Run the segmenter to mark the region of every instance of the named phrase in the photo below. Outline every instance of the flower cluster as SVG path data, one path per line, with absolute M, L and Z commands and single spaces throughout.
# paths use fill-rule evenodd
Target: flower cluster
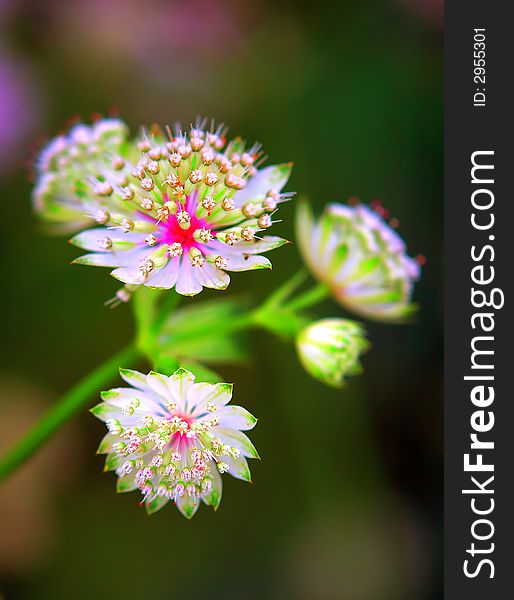
M 60 135 L 50 141 L 40 154 L 35 164 L 36 183 L 33 193 L 33 204 L 40 217 L 64 231 L 74 231 L 88 226 L 102 215 L 104 210 L 105 196 L 101 194 L 102 186 L 96 177 L 101 177 L 104 181 L 112 176 L 117 163 L 114 158 L 122 152 L 125 146 L 128 133 L 128 127 L 119 119 L 103 119 L 92 125 L 77 124 L 66 134 Z M 93 194 L 90 187 L 91 183 L 95 185 Z M 107 191 L 104 183 L 104 192 Z
M 73 262 L 111 268 L 113 276 L 125 284 L 113 302 L 128 301 L 136 288 L 173 289 L 179 294 L 193 297 L 205 288 L 226 289 L 230 281 L 229 272 L 268 268 L 272 265 L 263 254 L 286 243 L 283 238 L 267 235 L 279 206 L 292 196 L 282 191 L 291 173 L 291 163 L 262 168 L 263 156 L 259 145 L 248 146 L 240 139 L 226 140 L 226 127 L 199 121 L 188 130 L 152 127 L 131 140 L 126 125 L 118 119 L 103 119 L 92 125 L 79 124 L 50 142 L 42 151 L 35 167 L 37 178 L 33 199 L 37 213 L 45 220 L 75 234 L 70 242 L 88 252 Z M 170 376 L 119 369 L 128 386 L 102 392 L 102 402 L 92 409 L 93 414 L 106 423 L 108 431 L 98 450 L 107 455 L 106 470 L 117 472 L 119 492 L 140 490 L 149 515 L 172 501 L 183 515 L 191 519 L 202 501 L 217 510 L 221 500 L 223 472 L 250 482 L 247 458 L 259 458 L 256 450 L 243 431 L 253 429 L 257 420 L 242 407 L 230 405 L 232 386 L 225 383 L 196 383 L 192 373 L 180 367 Z M 415 310 L 410 297 L 421 266 L 407 255 L 404 242 L 384 219 L 384 211 L 363 206 L 329 205 L 317 221 L 305 203 L 298 211 L 297 232 L 304 260 L 321 283 L 295 300 L 287 301 L 298 285 L 298 276 L 278 290 L 263 306 L 235 321 L 238 327 L 259 324 L 278 334 L 296 338 L 297 354 L 307 373 L 330 386 L 341 387 L 346 376 L 360 373 L 360 355 L 369 347 L 361 325 L 352 321 L 334 318 L 310 322 L 300 311 L 325 297 L 329 289 L 341 305 L 361 315 L 380 320 L 400 320 Z M 219 323 L 239 313 L 239 306 L 224 302 L 221 308 L 207 304 L 189 313 L 179 311 L 166 321 L 166 304 L 154 319 L 153 310 L 138 320 L 138 346 L 153 363 L 170 365 L 189 357 L 199 361 L 238 355 L 239 349 Z M 146 296 L 140 291 L 143 304 L 135 306 L 139 318 Z
M 406 253 L 405 243 L 389 224 L 385 222 L 380 211 L 373 210 L 364 205 L 349 206 L 340 204 L 330 204 L 316 222 L 307 204 L 303 204 L 298 210 L 297 231 L 299 245 L 304 259 L 315 276 L 329 287 L 337 301 L 349 310 L 372 319 L 388 321 L 401 319 L 415 312 L 415 307 L 410 301 L 414 281 L 420 276 L 420 265 L 418 260 L 410 258 Z
M 287 243 L 281 238 L 262 234 L 271 227 L 278 205 L 291 197 L 281 191 L 290 176 L 291 163 L 259 169 L 262 157 L 259 145 L 247 147 L 241 139 L 235 139 L 227 143 L 223 126 L 206 128 L 202 121 L 188 131 L 153 128 L 146 130 L 133 142 L 121 143 L 122 135 L 99 142 L 97 132 L 106 129 L 113 121 L 101 121 L 92 127 L 76 126 L 68 136 L 57 138 L 42 153 L 37 171 L 41 176 L 35 191 L 35 205 L 45 218 L 54 218 L 55 206 L 59 207 L 59 221 L 69 216 L 74 227 L 82 222 L 75 217 L 77 212 L 85 219 L 96 221 L 98 227 L 82 231 L 70 241 L 89 253 L 74 261 L 81 264 L 114 268 L 112 275 L 132 288 L 139 285 L 162 289 L 174 288 L 181 295 L 195 295 L 204 288 L 225 289 L 231 280 L 226 271 L 241 271 L 271 267 L 270 261 L 261 254 Z M 128 299 L 126 291 L 119 298 Z
M 357 323 L 350 320 L 334 318 L 327 318 L 311 323 L 301 330 L 296 341 L 297 350 L 300 361 L 308 373 L 313 377 L 332 387 L 341 387 L 345 376 L 359 374 L 362 370 L 359 360 L 360 354 L 368 348 L 362 327 Z
M 194 383 L 194 375 L 185 369 L 179 369 L 170 377 L 154 372 L 145 375 L 136 371 L 120 369 L 121 376 L 132 387 L 115 389 L 102 393 L 103 402 L 92 409 L 93 414 L 106 423 L 109 431 L 100 445 L 98 452 L 107 454 L 106 470 L 114 470 L 119 478 L 117 488 L 121 493 L 138 489 L 143 493 L 143 502 L 149 515 L 172 500 L 183 515 L 191 519 L 202 501 L 217 510 L 221 500 L 222 490 L 221 474 L 226 472 L 245 481 L 251 480 L 246 458 L 258 458 L 257 451 L 243 431 L 254 428 L 257 419 L 240 406 L 228 405 L 232 396 L 232 385 L 224 383 Z

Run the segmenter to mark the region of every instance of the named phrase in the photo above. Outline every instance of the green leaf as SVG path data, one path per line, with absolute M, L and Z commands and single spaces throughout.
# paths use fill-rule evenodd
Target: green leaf
M 203 337 L 177 343 L 170 342 L 169 346 L 172 350 L 172 354 L 180 358 L 197 360 L 201 362 L 214 364 L 225 363 L 240 363 L 248 360 L 247 341 L 246 337 L 239 333 L 238 337 L 227 335 L 214 336 L 208 333 Z
M 172 313 L 165 321 L 162 326 L 160 333 L 162 335 L 168 335 L 174 338 L 180 337 L 179 334 L 183 332 L 190 336 L 194 332 L 204 332 L 206 327 L 218 325 L 230 322 L 230 320 L 242 314 L 247 307 L 247 303 L 239 299 L 229 299 L 225 297 L 221 300 L 206 301 L 197 303 L 193 306 L 189 306 L 181 308 Z
M 203 302 L 177 310 L 165 319 L 158 333 L 156 344 L 157 362 L 165 364 L 172 357 L 180 361 L 190 359 L 196 362 L 218 363 L 223 362 L 240 362 L 246 359 L 245 339 L 240 331 L 232 333 L 230 328 L 244 312 L 246 303 L 241 301 L 224 298 L 222 301 L 218 300 Z

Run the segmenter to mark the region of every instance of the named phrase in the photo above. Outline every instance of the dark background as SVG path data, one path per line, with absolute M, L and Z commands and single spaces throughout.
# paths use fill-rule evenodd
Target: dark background
M 367 324 L 373 347 L 364 358 L 365 373 L 337 392 L 309 379 L 297 362 L 293 348 L 259 332 L 251 335 L 254 362 L 242 367 L 218 368 L 225 379 L 236 383 L 237 401 L 260 418 L 252 437 L 264 460 L 253 464 L 253 486 L 226 477 L 223 502 L 217 514 L 204 507 L 190 523 L 168 508 L 150 518 L 139 508 L 137 494 L 115 495 L 113 474 L 102 475 L 102 459 L 93 454 L 104 428 L 85 411 L 30 463 L 4 486 L 0 494 L 0 570 L 6 599 L 171 597 L 325 600 L 431 600 L 441 597 L 442 467 L 441 373 L 442 103 L 442 6 L 435 0 L 340 1 L 323 3 L 198 0 L 179 2 L 112 0 L 21 2 L 2 0 L 0 11 L 0 127 L 2 326 L 0 441 L 2 448 L 21 435 L 45 408 L 80 377 L 130 340 L 134 329 L 128 306 L 110 312 L 102 306 L 119 285 L 103 271 L 68 265 L 78 253 L 61 238 L 46 235 L 31 213 L 31 185 L 23 165 L 39 135 L 54 135 L 71 115 L 107 114 L 115 106 L 135 132 L 140 123 L 192 122 L 198 113 L 228 123 L 231 133 L 262 142 L 270 163 L 292 160 L 296 165 L 288 188 L 310 198 L 319 211 L 327 201 L 344 201 L 355 195 L 367 202 L 378 196 L 397 219 L 411 255 L 424 254 L 428 260 L 414 296 L 422 308 L 413 326 Z M 273 252 L 274 271 L 235 275 L 229 294 L 246 293 L 262 299 L 301 264 L 294 245 Z M 293 204 L 282 208 L 275 233 L 293 238 Z M 336 304 L 327 301 L 316 314 L 333 316 L 345 314 Z M 206 291 L 200 299 L 220 296 Z

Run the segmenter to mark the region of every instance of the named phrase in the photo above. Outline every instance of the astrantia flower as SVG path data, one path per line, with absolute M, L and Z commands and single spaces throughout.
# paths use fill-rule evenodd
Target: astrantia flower
M 318 220 L 314 220 L 310 209 L 306 203 L 299 207 L 297 218 L 297 233 L 300 247 L 304 260 L 317 278 L 331 288 L 332 294 L 341 305 L 354 312 L 378 320 L 398 320 L 411 314 L 416 308 L 410 301 L 414 282 L 420 275 L 420 263 L 406 254 L 405 243 L 379 213 L 361 204 L 350 206 L 339 204 L 330 204 Z
M 143 501 L 149 514 L 158 510 L 171 500 L 185 517 L 192 518 L 202 501 L 217 510 L 221 500 L 222 490 L 221 474 L 226 472 L 245 481 L 251 481 L 246 457 L 258 458 L 257 452 L 248 438 L 242 431 L 252 429 L 257 420 L 241 406 L 228 405 L 232 396 L 232 385 L 224 383 L 194 383 L 194 375 L 185 369 L 179 369 L 170 377 L 154 372 L 145 375 L 136 371 L 120 369 L 121 376 L 132 387 L 116 388 L 102 394 L 103 402 L 92 409 L 93 414 L 106 423 L 109 430 L 97 452 L 107 454 L 106 470 L 115 470 L 119 478 L 117 488 L 121 493 L 138 489 L 143 493 Z
M 56 137 L 43 148 L 35 164 L 36 184 L 33 193 L 34 206 L 40 217 L 57 225 L 66 231 L 71 231 L 88 226 L 95 222 L 103 222 L 108 211 L 106 205 L 109 194 L 107 180 L 121 182 L 121 178 L 117 173 L 122 165 L 120 156 L 128 131 L 127 127 L 120 119 L 103 119 L 92 125 L 77 124 L 66 134 Z
M 163 289 L 175 288 L 178 293 L 193 296 L 204 288 L 225 289 L 231 281 L 226 271 L 241 271 L 271 267 L 270 261 L 261 254 L 282 245 L 287 241 L 278 237 L 262 235 L 272 224 L 277 206 L 291 195 L 280 193 L 290 176 L 291 164 L 286 164 L 258 169 L 260 151 L 257 145 L 247 148 L 239 138 L 226 144 L 223 127 L 204 129 L 201 123 L 188 133 L 167 130 L 167 135 L 155 127 L 149 132 L 144 131 L 132 150 L 138 153 L 135 160 L 119 157 L 120 171 L 114 178 L 105 170 L 88 192 L 100 200 L 109 197 L 98 220 L 101 227 L 82 232 L 72 239 L 72 243 L 90 252 L 75 262 L 87 265 L 113 267 L 112 275 L 130 286 L 141 285 Z
M 300 361 L 307 372 L 315 378 L 332 387 L 342 387 L 344 376 L 360 374 L 361 370 L 359 359 L 361 353 L 367 349 L 368 345 L 362 327 L 356 322 L 344 319 L 329 318 L 310 323 L 299 334 L 296 341 L 297 351 Z

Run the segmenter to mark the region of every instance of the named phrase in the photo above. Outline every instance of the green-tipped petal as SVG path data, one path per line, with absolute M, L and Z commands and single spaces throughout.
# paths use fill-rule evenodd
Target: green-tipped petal
M 103 401 L 92 409 L 93 414 L 106 422 L 109 431 L 100 444 L 99 453 L 106 453 L 105 471 L 116 471 L 118 493 L 139 489 L 143 496 L 142 503 L 150 515 L 171 500 L 186 518 L 192 518 L 202 501 L 217 510 L 220 502 L 222 486 L 220 474 L 226 472 L 239 479 L 250 481 L 250 472 L 245 457 L 258 458 L 258 453 L 243 431 L 253 428 L 257 419 L 240 406 L 227 406 L 232 396 L 232 384 L 196 382 L 193 373 L 181 366 L 170 376 L 154 371 L 144 375 L 136 371 L 122 370 L 121 374 L 127 382 L 139 386 L 114 388 L 101 393 Z M 204 371 L 197 369 L 199 378 L 203 378 Z
M 165 506 L 169 501 L 165 496 L 157 496 L 149 502 L 144 503 L 146 511 L 149 516 L 153 514 Z
M 141 390 L 147 390 L 148 388 L 146 379 L 146 375 L 134 370 L 124 368 L 120 368 L 119 373 L 123 380 L 131 386 L 137 388 Z
M 383 219 L 384 210 L 377 207 L 376 211 L 363 205 L 347 206 L 340 204 L 329 205 L 324 213 L 315 221 L 307 202 L 301 202 L 298 207 L 296 225 L 298 242 L 304 260 L 316 278 L 332 290 L 335 299 L 347 309 L 377 321 L 399 321 L 399 315 L 408 314 L 414 283 L 420 276 L 419 260 L 408 257 L 403 239 Z
M 199 508 L 200 499 L 192 496 L 186 493 L 185 493 L 177 499 L 176 504 L 178 509 L 187 519 L 191 519 Z

